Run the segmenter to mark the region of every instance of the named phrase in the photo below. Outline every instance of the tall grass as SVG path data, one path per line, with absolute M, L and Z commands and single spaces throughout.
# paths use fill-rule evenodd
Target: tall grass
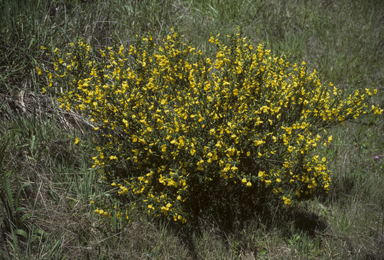
M 268 1 L 248 0 L 240 1 L 218 0 L 174 0 L 142 1 L 102 0 L 96 1 L 58 0 L 22 1 L 0 0 L 0 139 L 0 174 L 0 258 L 13 259 L 208 259 L 384 259 L 384 196 L 382 192 L 384 168 L 384 127 L 383 116 L 378 116 L 376 125 L 366 125 L 367 119 L 332 129 L 333 142 L 318 152 L 332 159 L 328 166 L 333 172 L 333 186 L 328 196 L 300 204 L 295 210 L 288 212 L 279 207 L 267 204 L 257 212 L 224 228 L 221 220 L 201 219 L 198 226 L 188 226 L 178 229 L 168 222 L 162 222 L 148 218 L 144 213 L 133 217 L 127 226 L 111 225 L 92 212 L 96 208 L 91 202 L 99 197 L 109 204 L 108 189 L 99 183 L 101 177 L 91 168 L 93 141 L 98 138 L 87 119 L 72 111 L 62 111 L 56 106 L 55 97 L 44 97 L 39 93 L 45 79 L 37 80 L 36 65 L 53 66 L 49 57 L 44 55 L 39 46 L 63 47 L 80 36 L 97 49 L 116 44 L 133 45 L 134 35 L 151 31 L 155 40 L 160 42 L 172 27 L 177 27 L 186 38 L 209 56 L 214 54 L 207 41 L 212 35 L 229 34 L 241 26 L 245 35 L 255 43 L 267 43 L 275 54 L 290 54 L 289 59 L 293 62 L 305 61 L 311 69 L 316 69 L 325 81 L 331 81 L 338 87 L 347 90 L 377 87 L 378 95 L 372 101 L 384 108 L 384 3 L 377 1 L 272 0 Z M 83 143 L 75 144 L 73 136 L 82 137 Z

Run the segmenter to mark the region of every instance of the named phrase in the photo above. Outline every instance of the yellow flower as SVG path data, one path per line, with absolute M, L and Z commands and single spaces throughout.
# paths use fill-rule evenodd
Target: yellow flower
M 258 146 L 266 142 L 263 141 L 261 140 L 255 140 L 254 143 L 255 146 Z
M 242 181 L 242 183 L 247 183 L 247 182 L 246 178 L 243 178 Z
M 80 138 L 76 137 L 75 142 L 75 144 L 78 144 L 79 143 L 79 139 Z
M 285 197 L 285 196 L 283 197 L 284 203 L 285 204 L 290 205 L 291 204 L 291 200 Z
M 249 188 L 250 186 L 251 188 L 252 184 L 251 182 L 247 182 L 246 186 L 247 185 Z

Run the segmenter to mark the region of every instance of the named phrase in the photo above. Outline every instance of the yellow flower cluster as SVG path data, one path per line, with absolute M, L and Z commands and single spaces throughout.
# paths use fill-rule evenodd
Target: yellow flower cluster
M 107 218 L 111 218 L 111 213 L 109 209 L 107 210 L 99 209 L 97 208 L 94 212 L 98 214 L 103 217 Z M 124 215 L 122 212 L 118 211 L 116 213 L 116 219 L 120 219 Z M 127 221 L 129 219 L 128 215 L 125 214 L 126 216 Z
M 74 50 L 63 59 L 58 57 L 54 67 L 57 72 L 60 64 L 65 64 L 63 74 L 48 74 L 48 86 L 52 86 L 53 78 L 66 80 L 70 87 L 59 100 L 62 108 L 82 110 L 89 115 L 104 138 L 104 143 L 97 148 L 93 166 L 104 169 L 105 179 L 120 189 L 120 196 L 142 197 L 142 207 L 152 216 L 166 215 L 184 224 L 187 220 L 190 198 L 210 185 L 216 185 L 220 182 L 249 189 L 255 188 L 255 184 L 261 184 L 289 205 L 293 199 L 321 189 L 328 193 L 331 179 L 326 167 L 326 159 L 312 153 L 319 143 L 331 143 L 332 136 L 322 137 L 328 127 L 348 121 L 366 113 L 381 114 L 383 110 L 374 106 L 368 111 L 367 98 L 357 90 L 345 100 L 341 99 L 343 92 L 332 85 L 322 85 L 315 72 L 309 73 L 304 63 L 292 65 L 281 57 L 274 56 L 260 44 L 255 47 L 239 34 L 229 36 L 231 44 L 225 47 L 216 36 L 209 40 L 219 48 L 215 60 L 204 57 L 201 52 L 183 42 L 183 37 L 173 30 L 160 46 L 156 46 L 151 36 L 138 40 L 136 46 L 120 47 L 117 51 L 110 47 L 105 51 L 100 49 L 98 62 L 91 59 L 90 46 L 81 41 L 74 44 Z M 367 95 L 376 94 L 376 90 L 367 90 Z M 106 215 L 102 210 L 98 210 L 99 214 Z
M 105 211 L 102 209 L 96 209 L 95 212 L 96 213 L 100 214 L 101 216 L 110 218 L 111 216 L 110 212 Z

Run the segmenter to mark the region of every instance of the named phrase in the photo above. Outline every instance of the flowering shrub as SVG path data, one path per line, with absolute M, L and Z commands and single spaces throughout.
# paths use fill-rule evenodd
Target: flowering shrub
M 197 212 L 229 192 L 240 197 L 238 203 L 243 203 L 241 193 L 256 200 L 259 195 L 274 194 L 283 203 L 288 205 L 300 198 L 309 198 L 317 192 L 328 192 L 331 182 L 330 173 L 326 167 L 326 159 L 315 154 L 315 148 L 331 142 L 333 136 L 327 136 L 326 129 L 333 125 L 354 119 L 366 113 L 381 114 L 383 110 L 374 106 L 368 109 L 367 100 L 376 90 L 366 90 L 366 95 L 357 92 L 342 100 L 343 92 L 332 85 L 322 85 L 315 72 L 309 73 L 304 63 L 292 65 L 283 58 L 276 57 L 261 45 L 253 46 L 239 33 L 230 37 L 230 45 L 226 46 L 215 36 L 209 41 L 217 46 L 218 51 L 214 60 L 207 58 L 199 51 L 183 42 L 183 37 L 173 30 L 160 47 L 154 44 L 152 37 L 138 38 L 135 46 L 121 47 L 117 50 L 111 47 L 98 53 L 92 53 L 90 47 L 80 40 L 71 45 L 72 52 L 64 54 L 57 50 L 53 52 L 55 59 L 55 72 L 44 71 L 48 74 L 48 87 L 42 90 L 48 91 L 54 80 L 66 82 L 67 88 L 59 99 L 62 108 L 79 110 L 90 116 L 103 138 L 94 157 L 94 166 L 99 168 L 108 184 L 117 188 L 119 201 L 131 204 L 129 209 L 142 208 L 152 216 L 167 216 L 184 224 L 190 214 Z M 109 209 L 96 209 L 103 216 L 111 217 Z M 119 217 L 130 213 L 122 209 L 117 212 Z M 91 58 L 99 54 L 99 59 Z

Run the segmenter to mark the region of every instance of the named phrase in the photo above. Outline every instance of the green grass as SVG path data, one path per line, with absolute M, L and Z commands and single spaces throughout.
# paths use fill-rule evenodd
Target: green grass
M 93 213 L 95 206 L 90 202 L 98 198 L 109 204 L 108 189 L 100 184 L 100 176 L 91 168 L 93 141 L 98 138 L 85 118 L 74 113 L 60 110 L 55 103 L 55 98 L 41 95 L 40 90 L 45 82 L 36 78 L 35 67 L 39 64 L 52 68 L 50 58 L 42 54 L 40 46 L 52 46 L 61 48 L 78 37 L 82 37 L 96 49 L 115 44 L 133 45 L 135 35 L 151 31 L 155 40 L 160 42 L 172 27 L 178 27 L 188 40 L 209 56 L 213 57 L 213 50 L 207 41 L 212 35 L 233 33 L 241 25 L 244 34 L 255 44 L 266 43 L 277 55 L 290 54 L 290 62 L 306 61 L 309 67 L 318 71 L 324 82 L 333 82 L 337 87 L 349 90 L 377 87 L 378 95 L 371 101 L 384 108 L 384 3 L 380 1 L 350 1 L 296 0 L 290 1 L 170 0 L 148 1 L 96 0 L 90 3 L 72 0 L 58 0 L 22 1 L 0 0 L 0 151 L 0 258 L 9 259 L 380 259 L 384 258 L 384 196 L 382 190 L 384 183 L 384 116 L 377 117 L 377 125 L 370 127 L 364 124 L 369 118 L 332 129 L 333 142 L 318 152 L 329 157 L 329 167 L 333 173 L 333 186 L 328 196 L 302 203 L 292 211 L 288 212 L 282 208 L 267 204 L 246 218 L 223 224 L 223 220 L 201 219 L 198 225 L 178 229 L 170 223 L 146 218 L 143 212 L 136 214 L 124 229 L 118 222 L 114 227 Z M 69 135 L 78 137 L 85 142 L 77 145 Z

